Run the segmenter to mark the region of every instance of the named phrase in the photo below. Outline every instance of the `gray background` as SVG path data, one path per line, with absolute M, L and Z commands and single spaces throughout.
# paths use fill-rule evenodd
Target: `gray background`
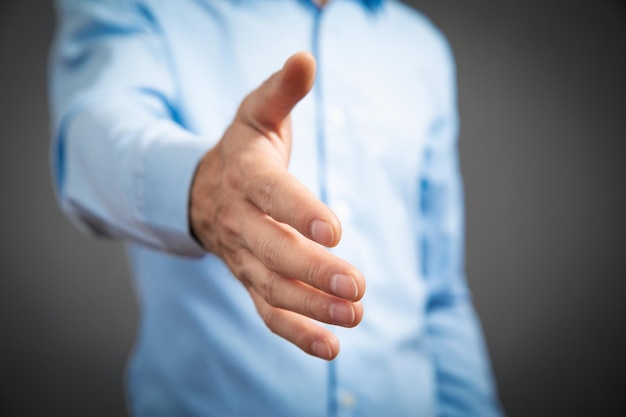
M 477 0 L 419 0 L 410 2 L 425 11 L 448 36 L 457 56 L 462 121 L 461 154 L 466 185 L 468 270 L 477 308 L 482 318 L 503 403 L 510 416 L 626 416 L 625 305 L 626 240 L 625 211 L 626 7 L 619 1 Z M 137 309 L 120 244 L 86 239 L 69 224 L 55 204 L 49 176 L 45 68 L 46 56 L 54 22 L 49 2 L 0 0 L 0 233 L 0 416 L 124 416 L 123 369 L 137 326 Z

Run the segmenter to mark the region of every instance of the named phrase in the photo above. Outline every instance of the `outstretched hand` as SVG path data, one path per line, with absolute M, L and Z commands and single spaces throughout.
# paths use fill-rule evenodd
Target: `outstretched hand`
M 292 139 L 290 111 L 311 90 L 315 76 L 315 60 L 309 53 L 301 52 L 290 57 L 281 70 L 274 74 L 243 100 L 233 121 L 218 144 L 204 156 L 197 169 L 192 185 L 190 201 L 190 218 L 192 232 L 204 247 L 221 258 L 249 292 L 261 317 L 273 332 L 290 341 L 306 352 L 327 360 L 333 359 L 339 353 L 339 341 L 330 331 L 311 320 L 348 327 L 356 326 L 362 320 L 363 310 L 360 300 L 365 290 L 365 279 L 356 268 L 323 248 L 335 246 L 341 238 L 341 224 L 333 212 L 287 171 Z

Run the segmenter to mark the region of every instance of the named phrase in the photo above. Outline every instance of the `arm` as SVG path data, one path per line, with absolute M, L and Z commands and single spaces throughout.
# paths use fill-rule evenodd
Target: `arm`
M 366 286 L 360 271 L 323 248 L 339 243 L 341 227 L 333 212 L 286 171 L 291 145 L 290 109 L 310 91 L 315 75 L 315 60 L 308 54 L 295 54 L 280 70 L 245 98 L 233 121 L 217 144 L 210 150 L 209 141 L 183 128 L 179 119 L 176 79 L 170 73 L 170 58 L 157 23 L 149 11 L 131 1 L 67 0 L 58 2 L 60 25 L 52 60 L 53 153 L 57 191 L 63 207 L 78 224 L 95 233 L 140 243 L 163 251 L 186 256 L 201 256 L 207 251 L 219 256 L 247 289 L 265 323 L 274 332 L 310 354 L 332 360 L 339 352 L 338 339 L 327 329 L 308 319 L 350 327 L 359 324 L 363 313 L 360 301 Z
M 441 78 L 434 84 L 439 86 L 440 114 L 433 125 L 426 145 L 424 166 L 420 182 L 421 188 L 421 213 L 424 225 L 421 240 L 423 274 L 426 280 L 428 295 L 426 310 L 427 335 L 428 345 L 433 358 L 436 375 L 439 415 L 447 417 L 472 415 L 485 417 L 497 416 L 501 413 L 496 394 L 490 367 L 479 323 L 473 308 L 464 273 L 463 244 L 463 199 L 457 149 L 458 120 L 456 105 L 454 72 L 451 54 L 446 43 L 438 74 Z
M 51 58 L 51 102 L 53 121 L 53 142 L 52 153 L 56 189 L 63 208 L 80 227 L 95 234 L 134 241 L 168 252 L 189 256 L 201 256 L 205 253 L 189 234 L 187 213 L 189 185 L 197 163 L 209 147 L 207 141 L 185 130 L 175 121 L 176 89 L 169 67 L 166 50 L 155 25 L 151 22 L 149 13 L 129 2 L 69 1 L 57 1 L 59 24 Z

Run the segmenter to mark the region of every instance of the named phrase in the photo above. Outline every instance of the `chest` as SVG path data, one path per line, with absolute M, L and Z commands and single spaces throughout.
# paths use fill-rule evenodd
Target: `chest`
M 330 176 L 336 178 L 334 186 L 339 188 L 341 180 L 350 183 L 370 177 L 367 182 L 393 187 L 400 194 L 412 193 L 421 163 L 424 143 L 433 117 L 432 93 L 429 88 L 428 75 L 422 70 L 424 57 L 414 51 L 415 45 L 403 30 L 386 21 L 385 15 L 374 16 L 355 2 L 337 2 L 320 13 L 300 2 L 276 0 L 250 3 L 257 6 L 239 7 L 230 2 L 204 2 L 178 2 L 177 7 L 198 8 L 185 14 L 185 21 L 168 20 L 167 30 L 173 66 L 179 89 L 180 118 L 185 127 L 205 137 L 207 141 L 217 142 L 231 121 L 243 97 L 279 68 L 290 55 L 301 50 L 309 50 L 316 56 L 318 67 L 315 89 L 297 106 L 292 115 L 294 140 L 290 169 L 312 190 L 320 192 L 320 170 L 325 169 Z

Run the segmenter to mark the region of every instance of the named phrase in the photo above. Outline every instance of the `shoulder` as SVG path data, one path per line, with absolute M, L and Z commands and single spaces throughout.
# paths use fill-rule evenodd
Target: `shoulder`
M 444 33 L 423 13 L 397 0 L 386 0 L 380 12 L 381 20 L 385 20 L 387 42 L 397 45 L 402 51 L 405 64 L 413 68 L 427 84 L 432 92 L 437 107 L 448 108 L 454 103 L 456 92 L 456 69 L 452 50 Z
M 453 54 L 449 43 L 446 37 L 439 27 L 429 18 L 421 12 L 397 0 L 386 0 L 381 12 L 390 25 L 400 38 L 398 41 L 403 43 L 406 47 L 418 53 L 425 54 L 435 60 L 437 65 L 451 65 L 453 62 Z

